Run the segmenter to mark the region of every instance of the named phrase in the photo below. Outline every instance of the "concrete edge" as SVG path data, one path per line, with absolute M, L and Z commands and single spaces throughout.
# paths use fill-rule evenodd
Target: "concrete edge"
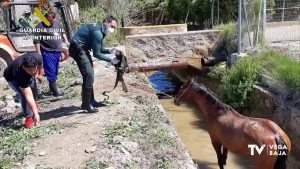
M 160 25 L 146 26 L 140 26 L 126 27 L 122 27 L 125 29 L 146 29 L 157 28 L 172 27 L 179 27 L 184 26 L 182 27 L 187 27 L 187 24 L 169 24 L 167 25 Z M 122 29 L 121 27 L 120 29 Z
M 184 32 L 168 33 L 160 33 L 150 34 L 134 35 L 126 36 L 125 38 L 126 40 L 129 39 L 137 38 L 150 37 L 168 36 L 175 35 L 189 35 L 196 34 L 213 33 L 218 33 L 223 31 L 219 30 L 201 30 L 199 31 L 192 31 Z

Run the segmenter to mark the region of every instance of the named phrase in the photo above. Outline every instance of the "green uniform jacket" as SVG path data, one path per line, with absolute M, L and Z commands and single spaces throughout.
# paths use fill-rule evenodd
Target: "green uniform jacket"
M 103 40 L 106 34 L 105 35 L 105 30 L 104 25 L 100 24 L 85 24 L 77 31 L 71 39 L 71 43 L 75 43 L 78 46 L 85 50 L 89 50 L 92 49 L 93 51 L 93 56 L 101 60 L 108 61 L 106 62 L 111 62 L 111 58 L 105 54 L 109 54 L 109 50 L 103 48 Z

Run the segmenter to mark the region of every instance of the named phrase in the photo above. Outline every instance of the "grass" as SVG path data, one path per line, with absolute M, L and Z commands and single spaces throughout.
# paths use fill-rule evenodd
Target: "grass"
M 169 131 L 163 128 L 161 128 L 157 133 L 156 131 L 152 137 L 153 138 L 152 140 L 152 144 L 156 147 L 160 147 L 158 146 L 164 145 L 170 147 L 174 147 L 176 146 L 176 142 L 175 142 L 174 138 L 170 137 L 169 132 Z
M 105 169 L 109 167 L 106 163 L 100 162 L 98 162 L 93 158 L 90 159 L 85 162 L 85 169 Z
M 153 167 L 159 169 L 170 169 L 174 168 L 171 161 L 170 160 L 166 158 L 161 158 L 163 159 L 158 160 Z
M 78 90 L 73 89 L 75 88 L 70 88 L 66 94 L 65 98 L 66 96 L 66 99 L 80 99 L 81 97 L 80 91 L 79 93 Z
M 84 11 L 83 11 L 82 15 L 81 24 L 88 23 L 102 23 L 102 22 L 105 18 L 107 15 L 107 11 L 105 10 L 105 6 L 101 5 L 97 5 L 97 6 L 90 8 Z M 120 31 L 115 30 L 115 32 L 111 34 L 108 34 L 106 38 L 105 39 L 105 47 L 113 47 L 122 45 L 125 43 L 122 37 L 119 32 Z
M 141 83 L 147 84 L 149 82 L 148 78 L 144 75 L 138 72 L 133 72 L 133 76 L 137 79 L 141 81 L 143 82 Z
M 168 120 L 161 109 L 152 103 L 148 101 L 145 96 L 139 95 L 135 97 L 134 96 L 133 101 L 140 105 L 134 112 L 136 112 L 129 118 L 123 119 L 121 123 L 117 123 L 111 127 L 107 128 L 102 133 L 105 140 L 106 144 L 110 149 L 114 147 L 118 148 L 122 141 L 129 140 L 133 141 L 138 143 L 140 151 L 142 151 L 148 158 L 148 155 L 151 160 L 151 165 L 155 168 L 172 168 L 172 158 L 165 155 L 166 154 L 171 154 L 177 147 L 175 138 L 170 134 L 170 130 L 168 128 Z M 126 168 L 133 168 L 134 162 Z
M 218 79 L 221 79 L 221 89 L 223 101 L 236 109 L 240 111 L 246 110 L 251 104 L 250 97 L 252 89 L 255 84 L 265 83 L 265 82 L 260 81 L 259 77 L 264 74 L 274 79 L 276 83 L 272 80 L 266 83 L 270 83 L 269 85 L 275 87 L 279 87 L 283 86 L 287 91 L 291 91 L 296 97 L 300 97 L 300 63 L 293 59 L 287 56 L 276 51 L 268 50 L 263 52 L 251 55 L 248 57 L 239 59 L 233 68 L 229 69 L 223 68 L 218 67 L 213 69 L 210 73 L 212 76 Z
M 287 87 L 295 90 L 296 91 L 300 91 L 300 63 L 289 57 L 283 54 L 271 50 L 263 53 L 260 55 L 260 59 L 257 61 L 261 63 L 263 67 L 262 68 L 264 73 L 274 78 L 285 85 Z
M 0 168 L 2 169 L 6 169 L 12 168 L 13 164 L 16 162 L 22 162 L 24 159 L 26 155 L 32 154 L 32 152 L 31 143 L 33 139 L 41 138 L 41 137 L 52 134 L 56 131 L 62 128 L 71 127 L 69 126 L 59 125 L 55 124 L 51 124 L 44 126 L 39 127 L 32 129 L 20 129 L 21 127 L 21 123 L 22 122 L 18 121 L 16 122 L 10 126 L 4 127 L 0 127 L 0 149 L 3 153 L 0 153 Z
M 225 49 L 226 49 L 229 54 L 237 51 L 237 36 L 236 31 L 237 27 L 235 22 L 230 22 L 226 24 L 221 24 L 215 27 L 214 28 L 214 29 L 223 31 L 224 39 L 223 45 Z
M 0 96 L 0 101 L 5 101 L 6 99 L 7 98 L 3 95 Z
M 60 88 L 66 88 L 70 87 L 70 86 L 72 82 L 73 81 L 69 79 L 73 79 L 80 76 L 80 73 L 78 67 L 75 65 L 73 64 L 71 65 L 70 66 L 61 68 L 58 75 L 57 86 Z
M 143 105 L 148 104 L 149 104 L 149 100 L 146 99 L 148 98 L 143 97 L 145 96 L 139 95 L 135 97 L 134 98 L 134 102 L 138 103 L 139 104 L 145 104 Z
M 111 145 L 116 145 L 120 144 L 120 140 L 114 140 L 115 136 L 128 137 L 132 137 L 133 133 L 134 132 L 130 132 L 133 131 L 132 124 L 130 122 L 126 122 L 126 121 L 109 128 L 108 128 L 102 133 L 108 140 L 108 144 Z

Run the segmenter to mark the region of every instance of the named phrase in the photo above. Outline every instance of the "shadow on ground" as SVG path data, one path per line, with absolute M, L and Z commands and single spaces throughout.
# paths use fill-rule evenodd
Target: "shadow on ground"
M 49 111 L 47 111 L 40 113 L 40 116 L 41 120 L 47 120 L 55 118 L 60 118 L 66 116 L 71 116 L 77 114 L 92 114 L 87 112 L 88 111 L 83 110 L 79 107 L 73 106 L 68 106 L 66 107 L 61 107 L 57 109 L 53 109 Z

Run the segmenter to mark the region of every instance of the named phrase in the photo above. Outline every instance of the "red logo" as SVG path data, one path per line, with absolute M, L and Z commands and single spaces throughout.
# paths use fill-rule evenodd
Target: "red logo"
M 46 6 L 48 3 L 48 1 L 41 1 L 37 4 L 39 4 L 39 6 L 43 7 L 41 6 Z

